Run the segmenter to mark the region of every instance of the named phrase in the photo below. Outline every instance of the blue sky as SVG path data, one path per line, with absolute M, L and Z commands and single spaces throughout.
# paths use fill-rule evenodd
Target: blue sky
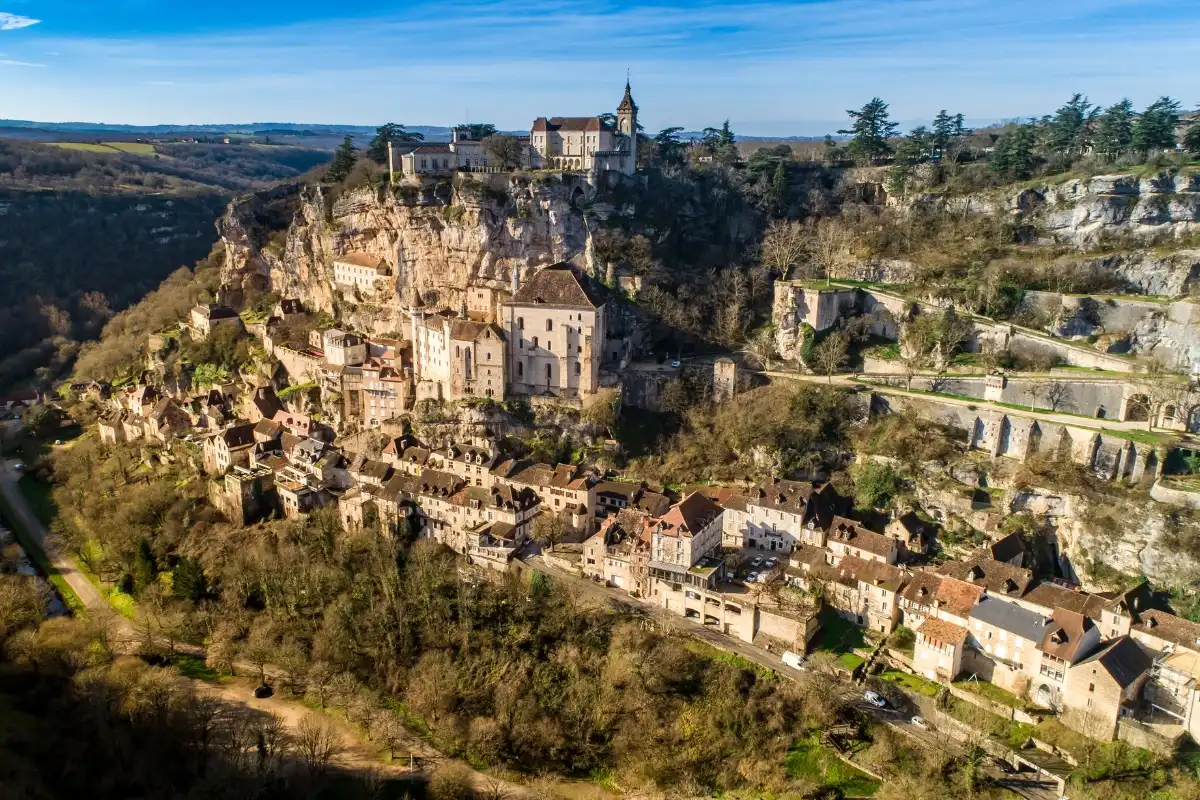
M 300 0 L 0 0 L 0 117 L 60 121 L 95 121 L 139 124 L 274 121 L 364 124 L 452 124 L 469 119 L 520 130 L 538 115 L 583 115 L 616 107 L 629 68 L 644 124 L 651 130 L 674 124 L 693 130 L 729 118 L 739 134 L 820 135 L 843 124 L 845 110 L 878 95 L 891 103 L 893 117 L 910 125 L 946 108 L 979 122 L 1045 113 L 1079 90 L 1106 104 L 1127 96 L 1140 106 L 1169 93 L 1193 109 L 1200 100 L 1200 0 L 591 0 L 358 0 L 343 4 Z

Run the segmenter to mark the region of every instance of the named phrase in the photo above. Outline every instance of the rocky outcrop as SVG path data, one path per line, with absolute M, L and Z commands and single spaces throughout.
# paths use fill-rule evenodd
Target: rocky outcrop
M 253 288 L 301 299 L 311 310 L 331 312 L 346 324 L 380 333 L 400 328 L 400 299 L 408 288 L 418 288 L 431 309 L 459 310 L 469 286 L 508 290 L 514 269 L 523 280 L 540 268 L 568 258 L 588 269 L 592 268 L 590 217 L 584 210 L 595 191 L 582 176 L 563 175 L 536 179 L 504 175 L 463 173 L 439 185 L 386 188 L 360 187 L 333 199 L 327 187 L 285 187 L 237 199 L 218 226 L 227 248 L 222 277 L 235 303 L 238 291 Z M 356 251 L 381 258 L 394 272 L 386 291 L 367 296 L 333 285 L 331 264 L 336 257 Z

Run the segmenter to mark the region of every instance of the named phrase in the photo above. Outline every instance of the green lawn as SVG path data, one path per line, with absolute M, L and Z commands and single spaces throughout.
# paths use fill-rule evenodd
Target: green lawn
M 900 671 L 885 671 L 878 676 L 886 681 L 899 685 L 910 691 L 934 698 L 941 690 L 941 685 L 909 673 Z
M 1024 709 L 1026 705 L 1022 699 L 998 686 L 987 681 L 976 680 L 955 681 L 955 687 L 987 699 L 1015 709 Z
M 837 657 L 837 663 L 844 668 L 852 672 L 866 660 L 854 653 L 843 653 Z
M 818 734 L 814 733 L 797 743 L 790 751 L 785 763 L 789 776 L 819 784 L 821 788 L 835 790 L 845 797 L 872 797 L 881 785 L 868 775 L 839 759 L 833 751 L 820 744 Z
M 818 635 L 819 639 L 816 649 L 842 654 L 852 654 L 854 650 L 868 646 L 863 629 L 834 614 L 826 614 L 821 620 L 821 628 Z
M 147 143 L 131 142 L 104 142 L 103 144 L 114 149 L 119 151 L 137 155 L 150 156 L 159 155 L 153 145 Z
M 207 666 L 202 658 L 196 656 L 184 654 L 177 654 L 171 658 L 171 663 L 179 673 L 185 677 L 211 681 L 219 680 L 222 676 L 215 670 Z

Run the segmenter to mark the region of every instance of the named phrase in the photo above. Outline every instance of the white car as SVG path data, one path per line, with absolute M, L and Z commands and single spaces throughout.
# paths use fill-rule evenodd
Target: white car
M 920 716 L 913 716 L 910 721 L 913 726 L 919 728 L 923 730 L 929 730 L 929 726 L 927 722 Z
M 879 708 L 885 708 L 887 705 L 887 701 L 882 697 L 876 693 L 868 690 L 869 691 L 864 692 L 863 698 L 871 704 Z
M 759 577 L 759 572 L 751 572 L 746 576 L 745 581 L 747 583 L 753 583 L 757 581 Z
M 773 556 L 768 559 L 766 563 L 766 567 L 770 569 L 775 567 L 778 563 L 778 559 Z
M 764 559 L 760 556 L 756 556 L 751 562 L 751 566 L 756 568 L 762 565 Z
M 791 651 L 786 651 L 782 657 L 782 662 L 786 665 L 798 669 L 803 669 L 806 661 L 803 657 L 798 654 Z
M 681 366 L 681 362 L 678 360 L 673 360 L 671 363 L 671 367 L 674 368 L 678 368 Z

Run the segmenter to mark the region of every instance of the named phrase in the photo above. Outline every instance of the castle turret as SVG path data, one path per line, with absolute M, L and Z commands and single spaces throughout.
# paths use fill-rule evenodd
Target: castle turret
M 628 163 L 624 164 L 622 171 L 630 175 L 636 170 L 637 154 L 637 120 L 638 108 L 631 95 L 631 87 L 627 79 L 624 96 L 617 109 L 617 128 L 618 132 L 629 138 L 629 158 Z
M 406 290 L 406 303 L 410 319 L 410 332 L 412 344 L 412 366 L 414 379 L 419 380 L 421 375 L 421 358 L 419 354 L 419 341 L 418 334 L 424 318 L 424 301 L 415 283 Z

